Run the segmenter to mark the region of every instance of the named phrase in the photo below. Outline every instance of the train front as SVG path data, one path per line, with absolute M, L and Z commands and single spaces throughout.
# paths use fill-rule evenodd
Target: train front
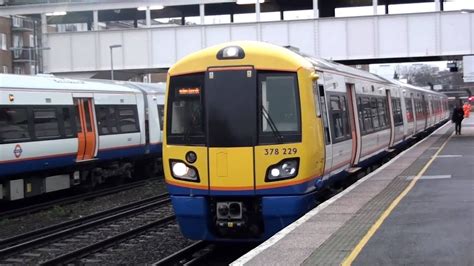
M 284 48 L 256 42 L 240 42 L 220 45 L 197 52 L 181 60 L 169 70 L 165 134 L 163 149 L 165 176 L 177 219 L 182 232 L 187 238 L 213 240 L 260 240 L 268 238 L 282 228 L 295 220 L 314 206 L 314 191 L 321 177 L 324 146 L 317 136 L 321 133 L 320 123 L 315 113 L 312 68 L 302 57 Z

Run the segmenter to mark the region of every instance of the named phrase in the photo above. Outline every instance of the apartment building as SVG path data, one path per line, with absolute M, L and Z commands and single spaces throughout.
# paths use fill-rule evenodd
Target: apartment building
M 0 17 L 0 73 L 31 74 L 42 73 L 42 51 L 37 47 L 41 42 L 40 26 L 38 22 L 33 19 L 27 17 L 14 16 L 10 17 Z
M 11 19 L 9 18 L 4 17 L 0 17 L 0 73 L 11 73 L 12 71 L 12 54 L 9 50 L 11 42 Z

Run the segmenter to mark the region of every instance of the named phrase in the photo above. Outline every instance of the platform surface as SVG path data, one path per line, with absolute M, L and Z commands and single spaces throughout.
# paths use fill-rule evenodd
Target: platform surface
M 347 189 L 319 206 L 256 248 L 235 261 L 232 265 L 339 265 L 343 264 L 364 265 L 474 265 L 474 115 L 463 121 L 462 136 L 453 135 L 453 125 L 449 122 L 421 141 L 372 173 L 363 178 Z

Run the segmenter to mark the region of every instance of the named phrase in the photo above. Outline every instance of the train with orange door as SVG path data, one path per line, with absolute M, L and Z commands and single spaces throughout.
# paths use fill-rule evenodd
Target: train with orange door
M 326 60 L 311 57 L 290 49 L 266 43 L 254 42 L 230 42 L 204 49 L 185 57 L 170 68 L 168 75 L 163 146 L 163 162 L 166 182 L 181 231 L 187 238 L 221 241 L 266 239 L 301 216 L 315 206 L 318 192 L 350 174 L 370 165 L 372 161 L 399 147 L 409 139 L 446 121 L 449 116 L 446 95 L 422 89 L 396 81 L 387 80 L 373 74 Z
M 93 186 L 112 180 L 113 181 L 153 174 L 161 166 L 161 139 L 164 108 L 164 84 L 148 84 L 128 82 L 106 82 L 66 79 L 50 75 L 26 76 L 0 74 L 0 200 L 9 201 L 24 199 L 38 195 L 84 185 Z

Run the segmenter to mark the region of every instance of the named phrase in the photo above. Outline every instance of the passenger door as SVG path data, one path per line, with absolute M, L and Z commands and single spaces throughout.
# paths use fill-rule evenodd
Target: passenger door
M 89 160 L 94 158 L 96 154 L 97 142 L 97 134 L 96 132 L 94 111 L 92 98 L 75 98 L 74 103 L 76 110 L 77 129 L 78 139 L 78 148 L 77 161 Z
M 323 73 L 318 73 L 319 78 L 318 78 L 315 90 L 317 90 L 317 94 L 314 94 L 318 96 L 319 105 L 318 105 L 321 109 L 321 113 L 320 113 L 323 124 L 324 131 L 325 149 L 325 164 L 324 171 L 323 180 L 328 178 L 332 167 L 332 146 L 331 141 L 330 126 L 328 114 L 327 100 L 326 98 L 324 86 L 324 80 Z
M 352 150 L 350 164 L 352 166 L 357 164 L 360 158 L 360 130 L 359 119 L 355 118 L 357 114 L 358 116 L 356 100 L 355 85 L 353 84 L 346 83 L 347 93 L 348 104 L 349 118 L 350 127 L 351 133 L 350 131 L 352 142 Z
M 388 115 L 390 126 L 390 139 L 388 147 L 392 147 L 394 143 L 395 138 L 394 111 L 394 107 L 392 104 L 392 99 L 390 90 L 386 90 L 387 101 L 388 111 Z

